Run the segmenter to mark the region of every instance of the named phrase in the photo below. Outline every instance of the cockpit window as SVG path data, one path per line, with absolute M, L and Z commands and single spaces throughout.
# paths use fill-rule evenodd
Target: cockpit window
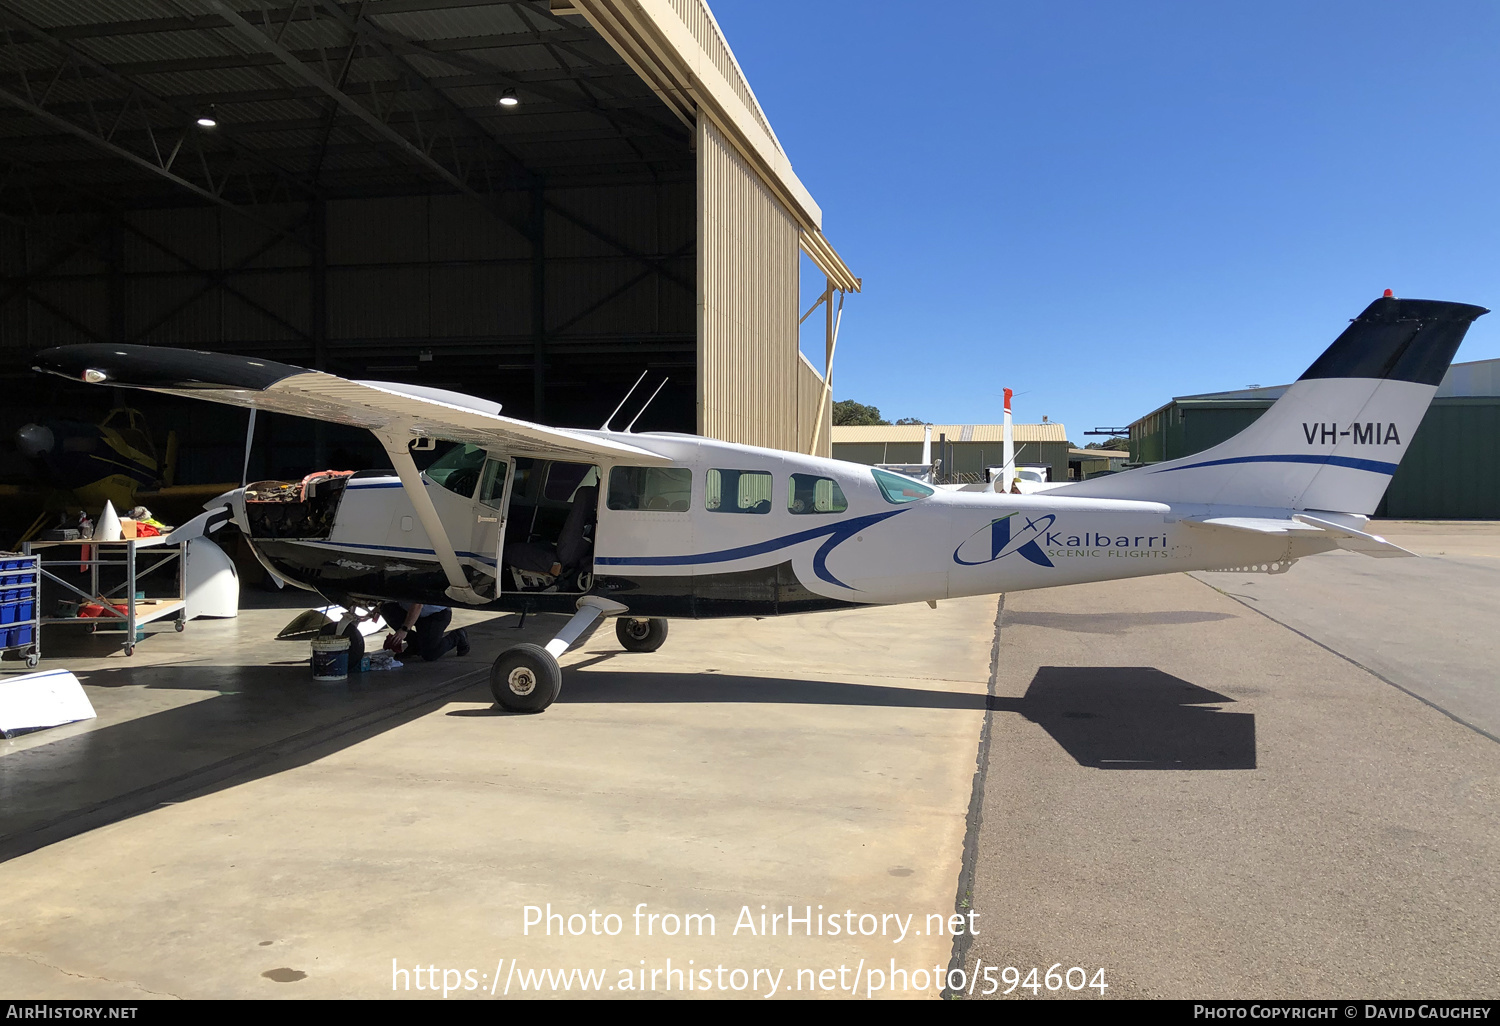
M 613 467 L 610 474 L 607 505 L 610 510 L 644 510 L 679 512 L 689 510 L 691 494 L 691 470 L 681 468 L 632 467 Z
M 486 458 L 486 451 L 481 447 L 468 444 L 456 446 L 429 466 L 425 474 L 435 483 L 464 497 L 472 497 L 479 482 L 481 468 Z
M 493 508 L 499 508 L 503 500 L 507 471 L 510 463 L 506 460 L 492 458 L 486 462 L 483 469 L 480 488 L 477 498 L 484 504 Z
M 908 478 L 875 468 L 872 472 L 885 499 L 892 504 L 902 504 L 923 499 L 933 494 L 934 489 Z
M 813 475 L 791 474 L 788 498 L 788 509 L 793 515 L 841 513 L 848 509 L 848 503 L 838 483 L 834 479 Z

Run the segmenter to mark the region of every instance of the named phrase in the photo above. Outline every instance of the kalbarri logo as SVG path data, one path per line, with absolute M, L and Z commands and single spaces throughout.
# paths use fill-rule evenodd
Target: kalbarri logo
M 1108 535 L 1101 532 L 1068 533 L 1051 530 L 1056 520 L 1055 513 L 1029 518 L 1017 512 L 991 521 L 968 538 L 954 552 L 954 561 L 960 565 L 973 566 L 988 564 L 1014 553 L 1038 565 L 1055 568 L 1051 558 L 1117 556 L 1164 558 L 1168 555 L 1166 534 L 1137 535 Z
M 1056 517 L 1053 513 L 1033 518 L 1023 517 L 1024 526 L 1017 530 L 1013 526 L 1013 519 L 1020 513 L 1013 513 L 992 521 L 974 533 L 955 550 L 954 559 L 959 565 L 974 566 L 990 563 L 1014 552 L 1035 564 L 1051 568 L 1055 566 L 1042 550 L 1037 541 L 1038 537 L 1054 524 Z

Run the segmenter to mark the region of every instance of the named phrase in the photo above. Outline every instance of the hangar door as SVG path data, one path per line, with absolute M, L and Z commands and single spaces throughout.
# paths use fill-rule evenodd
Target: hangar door
M 696 129 L 698 254 L 697 357 L 698 433 L 733 442 L 806 452 L 811 444 L 823 386 L 821 377 L 801 356 L 798 348 L 799 226 L 714 123 L 700 112 Z M 827 455 L 829 432 L 825 425 L 817 447 Z

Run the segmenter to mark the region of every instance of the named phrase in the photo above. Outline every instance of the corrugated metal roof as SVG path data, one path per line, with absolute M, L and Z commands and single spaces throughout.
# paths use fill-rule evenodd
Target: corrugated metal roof
M 161 0 L 29 0 L 26 13 L 31 20 L 46 27 L 96 23 L 119 22 L 157 18 L 182 17 L 183 11 Z
M 1439 387 L 1435 397 L 1500 396 L 1500 358 L 1455 364 L 1451 365 Z
M 924 435 L 924 425 L 883 425 L 879 426 L 833 426 L 832 443 L 889 443 L 922 442 Z M 996 424 L 974 425 L 948 424 L 932 426 L 932 438 L 935 444 L 944 433 L 949 441 L 1003 442 L 1003 425 Z M 1013 441 L 1018 442 L 1067 442 L 1067 433 L 1063 423 L 1049 423 L 1039 424 L 1013 424 Z
M 351 46 L 350 19 L 323 7 L 278 2 L 269 8 L 255 0 L 232 0 L 249 29 L 201 5 L 167 0 L 31 0 L 0 16 L 9 31 L 0 40 L 0 84 L 25 92 L 20 73 L 49 86 L 42 119 L 23 109 L 0 109 L 0 131 L 9 156 L 37 170 L 38 181 L 131 185 L 130 203 L 173 195 L 178 186 L 120 157 L 121 148 L 152 163 L 159 159 L 144 130 L 148 121 L 159 146 L 168 147 L 212 103 L 222 127 L 188 137 L 216 169 L 235 164 L 225 199 L 253 203 L 277 179 L 377 195 L 393 184 L 449 188 L 451 170 L 482 191 L 494 187 L 482 171 L 512 152 L 529 171 L 555 180 L 638 171 L 668 179 L 691 178 L 693 160 L 684 129 L 623 58 L 583 20 L 553 18 L 543 4 L 473 0 L 374 0 L 361 8 L 370 31 Z M 373 130 L 310 81 L 305 73 L 340 81 L 345 100 L 375 115 L 390 131 Z M 70 52 L 109 70 L 51 75 Z M 197 187 L 220 191 L 189 161 L 172 167 Z M 505 89 L 516 89 L 523 105 L 513 112 L 495 104 Z M 516 145 L 507 136 L 516 131 L 548 137 L 543 145 Z M 134 85 L 156 99 L 123 111 Z M 338 150 L 339 145 L 360 145 L 365 159 Z M 78 136 L 103 134 L 114 126 L 108 144 Z M 329 150 L 321 141 L 333 121 Z M 59 120 L 83 129 L 70 134 Z M 58 135 L 75 137 L 60 148 Z
M 1440 385 L 1435 397 L 1500 396 L 1500 358 L 1451 364 Z M 1174 397 L 1174 402 L 1247 400 L 1275 400 L 1280 398 L 1290 386 L 1285 384 Z

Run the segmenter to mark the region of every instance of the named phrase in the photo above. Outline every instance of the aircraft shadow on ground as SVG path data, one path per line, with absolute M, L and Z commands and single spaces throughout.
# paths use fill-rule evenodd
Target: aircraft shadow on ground
M 1234 700 L 1151 667 L 1041 667 L 1022 698 L 988 697 L 970 693 L 899 687 L 714 674 L 645 674 L 573 667 L 569 668 L 560 703 L 716 703 L 809 704 L 934 709 L 989 709 L 1020 714 L 1045 729 L 1079 764 L 1104 769 L 1254 769 L 1256 764 L 1254 715 L 1203 708 Z M 506 715 L 498 710 L 453 710 L 449 715 Z
M 1256 768 L 1255 715 L 1203 707 L 1234 700 L 1152 667 L 1073 667 L 1041 666 L 1021 699 L 995 698 L 995 708 L 1018 712 L 1043 728 L 1080 764 L 1103 769 L 1208 770 L 1252 769 Z
M 181 665 L 125 667 L 86 674 L 91 685 L 218 691 L 215 695 L 5 755 L 0 761 L 0 795 L 6 814 L 0 826 L 0 862 L 157 807 L 298 767 L 384 733 L 451 702 L 489 702 L 482 661 L 467 663 L 462 674 L 454 663 L 426 668 L 430 672 L 368 674 L 331 689 L 311 684 L 306 667 Z M 1082 765 L 1108 769 L 1237 769 L 1255 766 L 1254 716 L 1199 708 L 1231 699 L 1149 667 L 1041 668 L 1022 698 L 998 698 L 962 691 L 704 673 L 625 672 L 600 666 L 651 659 L 617 652 L 568 668 L 558 708 L 568 704 L 695 703 L 805 704 L 1018 713 L 1040 725 Z M 491 707 L 450 710 L 454 716 L 512 716 Z

